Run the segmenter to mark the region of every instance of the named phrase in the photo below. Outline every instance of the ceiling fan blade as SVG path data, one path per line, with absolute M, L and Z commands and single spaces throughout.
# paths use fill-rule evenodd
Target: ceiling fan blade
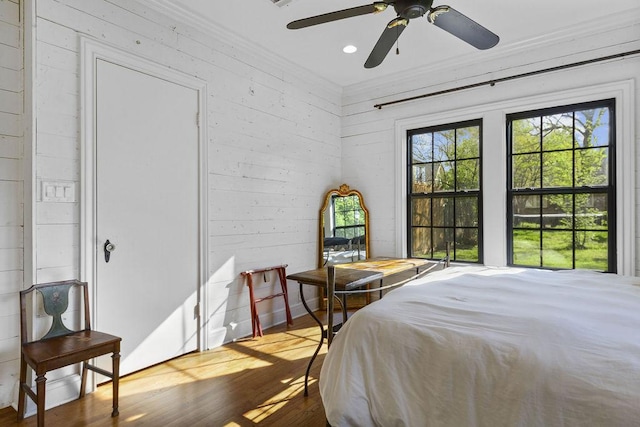
M 311 17 L 290 22 L 287 26 L 288 29 L 298 29 L 334 21 L 357 16 L 384 11 L 389 5 L 385 2 L 375 2 L 375 3 L 332 12 Z
M 373 68 L 382 63 L 386 56 L 408 24 L 408 20 L 401 18 L 396 18 L 389 23 L 383 32 L 366 61 L 364 65 L 365 68 Z
M 461 13 L 454 9 L 448 6 L 440 6 L 430 10 L 428 14 L 428 18 L 430 22 L 462 40 L 479 49 L 488 49 L 496 45 L 499 41 L 499 37 L 492 32 Z

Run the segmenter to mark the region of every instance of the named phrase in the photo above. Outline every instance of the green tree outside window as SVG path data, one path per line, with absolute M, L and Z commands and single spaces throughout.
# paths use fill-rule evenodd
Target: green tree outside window
M 511 256 L 510 264 L 515 265 L 554 268 L 582 268 L 603 271 L 615 271 L 615 261 L 611 245 L 615 242 L 615 224 L 611 223 L 614 193 L 613 153 L 614 145 L 612 128 L 613 104 L 610 100 L 549 110 L 511 115 L 508 119 L 510 151 L 510 185 L 509 192 Z
M 408 167 L 408 235 L 410 256 L 431 259 L 441 259 L 445 254 L 447 242 L 452 245 L 451 259 L 459 261 L 481 262 L 481 200 L 480 196 L 481 182 L 481 120 L 408 131 L 409 156 Z

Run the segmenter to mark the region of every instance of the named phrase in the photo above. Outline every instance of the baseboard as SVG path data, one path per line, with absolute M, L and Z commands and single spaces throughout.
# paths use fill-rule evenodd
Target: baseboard
M 226 326 L 213 329 L 209 331 L 208 340 L 208 347 L 211 349 L 236 340 L 252 336 L 252 331 L 251 318 L 238 323 L 233 322 Z M 260 320 L 263 330 L 276 325 L 284 324 L 286 321 L 286 311 L 283 307 L 282 309 L 268 313 L 260 314 Z M 291 314 L 294 319 L 308 314 L 301 302 L 289 306 Z M 306 302 L 312 311 L 318 310 L 320 298 L 316 297 Z

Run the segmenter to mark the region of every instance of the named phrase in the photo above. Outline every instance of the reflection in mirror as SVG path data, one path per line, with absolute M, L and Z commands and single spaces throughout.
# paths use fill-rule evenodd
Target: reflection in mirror
M 320 213 L 319 231 L 319 267 L 367 259 L 369 252 L 369 231 L 368 218 L 369 214 L 360 191 L 352 189 L 344 183 L 339 189 L 333 189 L 326 193 Z

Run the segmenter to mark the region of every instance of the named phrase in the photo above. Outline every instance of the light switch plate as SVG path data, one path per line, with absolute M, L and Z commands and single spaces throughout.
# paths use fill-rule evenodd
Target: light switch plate
M 75 196 L 75 182 L 67 181 L 42 181 L 41 196 L 42 194 L 41 200 L 44 202 L 62 202 L 71 203 L 76 201 Z

